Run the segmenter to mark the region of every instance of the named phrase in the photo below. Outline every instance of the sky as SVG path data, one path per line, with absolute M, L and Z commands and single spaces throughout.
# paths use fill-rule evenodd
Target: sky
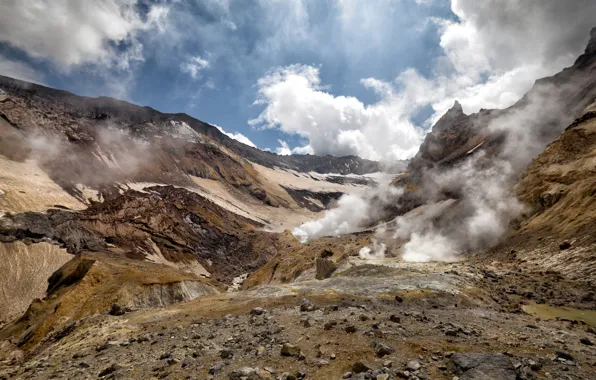
M 588 42 L 590 29 L 596 26 L 596 2 L 592 0 L 194 0 L 3 0 L 0 4 L 0 74 L 23 79 L 89 96 L 111 96 L 166 112 L 183 112 L 219 127 L 224 133 L 246 144 L 284 154 L 355 155 L 384 162 L 412 157 L 435 121 L 458 100 L 467 114 L 483 108 L 506 108 L 523 96 L 536 79 L 551 75 L 572 64 Z

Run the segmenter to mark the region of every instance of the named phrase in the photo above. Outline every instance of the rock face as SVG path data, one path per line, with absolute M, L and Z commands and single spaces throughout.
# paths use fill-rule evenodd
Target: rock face
M 520 227 L 511 239 L 503 244 L 497 251 L 509 251 L 515 247 L 524 254 L 524 258 L 561 272 L 572 278 L 584 279 L 596 284 L 596 257 L 592 248 L 596 242 L 593 232 L 596 227 L 594 213 L 594 190 L 596 186 L 596 176 L 593 169 L 593 153 L 596 148 L 596 114 L 588 111 L 573 123 L 536 158 L 528 166 L 515 187 L 516 194 L 528 207 L 527 217 L 521 221 Z
M 201 278 L 193 274 L 163 265 L 120 257 L 104 252 L 83 252 L 56 271 L 48 280 L 47 297 L 42 300 L 36 299 L 22 317 L 0 331 L 0 340 L 9 337 L 24 347 L 37 344 L 50 331 L 58 332 L 67 327 L 72 320 L 99 314 L 108 314 L 116 303 L 123 310 L 140 310 L 165 306 L 218 292 L 217 284 L 213 281 Z
M 457 353 L 452 356 L 452 361 L 456 367 L 463 374 L 458 377 L 462 380 L 514 380 L 518 377 L 513 365 L 509 359 L 503 355 L 492 355 L 473 353 Z
M 585 52 L 572 66 L 551 77 L 539 79 L 525 96 L 509 108 L 498 110 L 481 110 L 475 114 L 466 115 L 458 102 L 441 118 L 427 135 L 417 154 L 410 162 L 407 173 L 395 179 L 393 184 L 404 188 L 406 192 L 386 216 L 388 220 L 427 203 L 431 191 L 430 199 L 434 202 L 440 200 L 459 197 L 458 189 L 447 186 L 437 190 L 432 178 L 441 174 L 447 169 L 455 167 L 473 156 L 481 155 L 485 160 L 484 166 L 490 165 L 492 160 L 498 158 L 507 161 L 515 155 L 515 162 L 511 162 L 513 171 L 520 174 L 533 157 L 537 156 L 546 146 L 560 135 L 596 98 L 596 78 L 593 73 L 596 66 L 596 34 L 593 29 L 591 39 Z M 509 148 L 517 145 L 522 128 L 528 135 L 533 144 L 525 144 L 522 151 Z
M 46 213 L 27 213 L 12 215 L 0 219 L 0 240 L 8 242 L 24 239 L 31 241 L 53 241 L 63 246 L 73 255 L 85 250 L 94 251 L 111 251 L 132 259 L 158 261 L 192 270 L 196 273 L 208 275 L 212 272 L 214 279 L 230 284 L 233 278 L 261 266 L 276 253 L 275 246 L 276 234 L 255 231 L 258 223 L 239 216 L 222 208 L 193 192 L 169 186 L 147 187 L 143 192 L 131 190 L 82 211 L 75 212 L 52 208 Z

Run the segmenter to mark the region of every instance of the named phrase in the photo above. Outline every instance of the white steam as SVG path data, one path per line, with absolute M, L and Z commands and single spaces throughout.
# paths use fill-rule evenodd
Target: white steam
M 326 211 L 323 218 L 307 222 L 293 229 L 292 233 L 303 242 L 325 236 L 337 236 L 358 231 L 370 221 L 378 220 L 386 205 L 394 203 L 398 197 L 403 194 L 403 190 L 392 186 L 389 183 L 383 182 L 375 190 L 364 195 L 350 194 L 343 195 L 339 200 L 336 208 Z M 381 182 L 386 178 L 380 178 Z
M 508 232 L 513 221 L 525 210 L 513 193 L 513 186 L 528 163 L 573 120 L 574 105 L 565 101 L 581 90 L 577 82 L 555 87 L 544 83 L 538 85 L 515 106 L 509 109 L 493 113 L 487 124 L 474 126 L 491 139 L 504 139 L 498 149 L 484 147 L 470 150 L 467 157 L 459 163 L 448 166 L 429 168 L 420 173 L 422 179 L 417 182 L 424 205 L 397 217 L 391 222 L 378 228 L 372 246 L 361 249 L 359 254 L 360 258 L 380 258 L 389 250 L 398 249 L 404 260 L 420 262 L 457 260 L 460 254 L 495 246 Z M 360 197 L 354 196 L 345 196 L 336 209 L 328 211 L 321 220 L 309 222 L 295 229 L 294 234 L 304 241 L 327 235 L 336 235 L 356 231 L 381 219 L 383 209 L 390 205 L 397 205 L 406 199 L 402 197 L 404 192 L 387 185 L 375 191 L 373 195 Z M 482 117 L 470 116 L 469 123 L 482 122 Z

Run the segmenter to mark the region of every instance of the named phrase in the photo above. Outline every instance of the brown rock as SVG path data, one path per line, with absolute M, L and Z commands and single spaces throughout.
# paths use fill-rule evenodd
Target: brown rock
M 315 278 L 318 280 L 322 280 L 330 277 L 337 268 L 336 264 L 332 261 L 326 258 L 316 258 L 316 273 Z

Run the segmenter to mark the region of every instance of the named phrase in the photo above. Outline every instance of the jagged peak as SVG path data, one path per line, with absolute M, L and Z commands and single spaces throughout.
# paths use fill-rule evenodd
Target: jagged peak
M 448 113 L 452 113 L 463 114 L 463 109 L 460 103 L 456 100 L 455 100 L 454 104 L 451 109 L 448 110 Z
M 596 26 L 590 30 L 590 38 L 588 42 L 584 53 L 579 57 L 577 59 L 574 66 L 581 67 L 588 64 L 590 62 L 596 57 Z
M 458 120 L 467 116 L 463 111 L 461 104 L 456 100 L 453 105 L 432 127 L 432 131 L 435 132 L 448 128 L 456 124 Z

